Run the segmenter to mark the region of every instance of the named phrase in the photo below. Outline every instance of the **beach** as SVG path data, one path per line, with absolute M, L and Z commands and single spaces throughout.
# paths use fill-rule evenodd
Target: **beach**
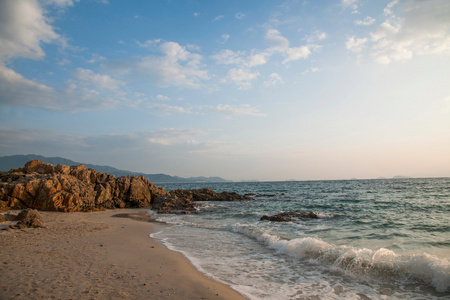
M 0 230 L 0 299 L 243 299 L 245 298 L 226 285 L 212 280 L 200 272 L 180 253 L 169 250 L 148 236 L 164 224 L 145 222 L 146 209 L 118 209 L 88 213 L 80 212 L 74 213 L 41 212 L 46 228 L 30 228 L 19 230 Z M 143 219 L 143 221 L 124 217 L 113 216 L 131 214 Z

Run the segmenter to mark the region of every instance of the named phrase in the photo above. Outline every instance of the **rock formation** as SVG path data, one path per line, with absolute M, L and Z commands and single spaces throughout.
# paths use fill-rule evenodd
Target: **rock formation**
M 98 209 L 134 207 L 149 207 L 154 197 L 168 194 L 166 190 L 153 185 L 144 176 L 126 176 L 117 178 L 109 174 L 97 172 L 82 165 L 72 167 L 61 165 L 54 166 L 35 160 L 29 162 L 22 168 L 12 169 L 8 172 L 0 172 L 0 210 L 31 208 L 46 211 L 62 211 L 66 212 L 87 211 Z
M 232 192 L 225 192 L 217 193 L 210 189 L 205 188 L 203 189 L 186 190 L 180 189 L 171 191 L 168 195 L 164 195 L 156 198 L 151 207 L 159 213 L 191 213 L 196 211 L 199 204 L 196 202 L 209 201 L 229 201 L 246 200 L 250 199 L 248 196 L 242 195 Z
M 58 164 L 57 166 L 34 160 L 29 162 L 22 168 L 12 169 L 8 172 L 0 172 L 0 210 L 21 209 L 31 208 L 46 211 L 60 211 L 65 212 L 88 211 L 101 209 L 143 207 L 150 207 L 161 213 L 188 213 L 195 212 L 199 201 L 229 201 L 249 199 L 249 197 L 230 192 L 217 193 L 209 189 L 187 190 L 174 190 L 169 193 L 163 188 L 158 187 L 150 182 L 144 176 L 124 176 L 117 178 L 110 174 L 98 172 L 83 165 L 69 167 L 65 165 Z

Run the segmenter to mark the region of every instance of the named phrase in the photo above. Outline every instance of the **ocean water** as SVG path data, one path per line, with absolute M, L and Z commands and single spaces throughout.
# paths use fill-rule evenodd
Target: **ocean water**
M 427 179 L 406 179 L 282 182 L 177 184 L 163 184 L 168 190 L 177 189 L 209 188 L 218 192 L 225 191 L 255 194 L 252 200 L 233 202 L 205 202 L 198 214 L 182 215 L 159 215 L 153 212 L 158 220 L 174 224 L 151 236 L 161 241 L 169 248 L 181 252 L 201 271 L 213 278 L 229 285 L 249 299 L 450 299 L 450 178 L 431 178 Z M 297 210 L 317 212 L 321 218 L 288 222 L 260 221 L 261 216 Z

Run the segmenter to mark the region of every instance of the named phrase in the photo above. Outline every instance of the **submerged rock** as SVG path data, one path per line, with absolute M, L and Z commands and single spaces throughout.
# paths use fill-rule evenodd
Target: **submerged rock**
M 320 215 L 316 212 L 296 211 L 290 211 L 288 212 L 282 212 L 278 214 L 271 216 L 263 215 L 260 220 L 266 220 L 276 222 L 289 222 L 299 220 L 306 221 L 304 220 L 314 219 L 318 219 Z

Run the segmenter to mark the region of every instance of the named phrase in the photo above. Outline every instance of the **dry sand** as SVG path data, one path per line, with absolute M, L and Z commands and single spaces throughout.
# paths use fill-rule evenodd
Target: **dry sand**
M 47 228 L 32 228 L 21 230 L 0 231 L 0 299 L 243 299 L 245 298 L 230 288 L 207 277 L 194 268 L 182 254 L 167 249 L 147 236 L 156 230 L 159 224 L 138 221 L 128 218 L 111 217 L 114 215 L 126 213 L 142 215 L 146 210 L 124 209 L 87 213 L 67 213 L 45 212 L 41 213 Z

